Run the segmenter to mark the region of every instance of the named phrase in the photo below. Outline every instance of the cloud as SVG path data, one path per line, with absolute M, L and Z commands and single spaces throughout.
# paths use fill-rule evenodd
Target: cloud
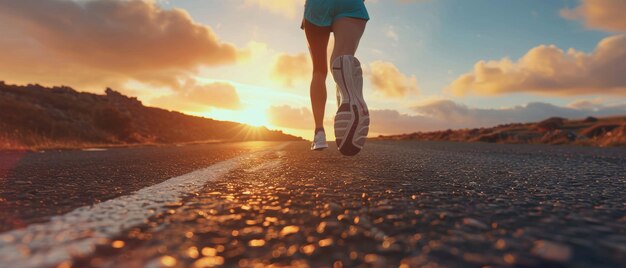
M 298 80 L 306 79 L 310 76 L 312 69 L 311 63 L 309 57 L 306 53 L 302 53 L 294 55 L 290 55 L 284 53 L 277 56 L 272 68 L 271 75 L 270 75 L 272 79 L 281 83 L 285 86 L 289 87 L 293 87 L 295 82 Z
M 385 35 L 389 38 L 396 42 L 400 40 L 399 36 L 395 30 L 395 27 L 393 26 L 388 26 L 388 27 L 385 32 Z
M 307 108 L 302 107 L 300 108 L 296 108 L 286 105 L 281 106 L 273 106 L 268 109 L 268 119 L 269 123 L 277 127 L 281 127 L 293 129 L 313 129 L 314 125 L 312 112 Z
M 160 107 L 179 111 L 194 112 L 205 112 L 211 108 L 217 108 L 235 110 L 241 108 L 241 102 L 235 87 L 231 84 L 218 82 L 209 84 L 199 85 L 192 81 L 188 81 L 182 90 L 177 91 L 172 94 L 156 98 L 151 100 L 150 104 Z
M 371 131 L 373 135 L 384 134 L 393 134 L 408 133 L 420 131 L 433 131 L 438 130 L 489 127 L 509 123 L 537 122 L 553 116 L 557 116 L 571 119 L 582 118 L 589 116 L 603 116 L 622 115 L 626 113 L 626 103 L 614 105 L 598 105 L 591 107 L 558 106 L 546 103 L 536 102 L 513 107 L 494 109 L 486 109 L 470 107 L 450 100 L 437 100 L 425 104 L 413 107 L 414 114 L 403 114 L 395 110 L 370 110 L 371 120 Z
M 574 101 L 568 104 L 567 107 L 575 109 L 595 110 L 597 109 L 606 107 L 603 100 L 599 98 L 595 98 L 597 99 L 583 99 Z
M 305 0 L 270 0 L 272 1 L 264 0 L 245 0 L 245 5 L 253 6 L 257 6 L 261 9 L 266 10 L 272 13 L 282 15 L 291 19 L 295 18 L 298 13 L 304 5 Z
M 563 96 L 596 94 L 626 96 L 626 77 L 623 73 L 626 68 L 626 35 L 618 35 L 605 38 L 599 42 L 595 50 L 590 53 L 586 53 L 572 49 L 564 51 L 552 45 L 542 45 L 534 48 L 516 62 L 506 58 L 496 61 L 478 61 L 471 72 L 463 75 L 456 79 L 447 89 L 458 95 L 464 95 L 470 93 L 481 95 L 492 95 L 521 92 L 529 92 L 544 95 L 552 95 Z
M 626 30 L 626 9 L 626 1 L 620 0 L 582 0 L 581 4 L 576 9 L 563 9 L 560 14 L 567 19 L 576 20 L 581 20 L 587 28 L 626 33 Z
M 463 75 L 456 79 L 448 88 L 452 92 L 457 95 L 464 95 L 470 93 L 481 95 L 491 95 L 520 92 L 529 92 L 544 95 L 569 96 L 576 95 L 603 95 L 626 96 L 626 77 L 622 74 L 626 67 L 626 35 L 616 35 L 600 40 L 594 52 L 586 53 L 572 49 L 565 51 L 560 49 L 553 45 L 543 45 L 533 48 L 524 56 L 516 62 L 506 58 L 499 61 L 479 61 L 471 72 Z M 567 19 L 581 20 L 586 27 L 600 30 L 626 33 L 626 1 L 618 0 L 582 0 L 579 6 L 573 9 L 561 9 L 561 15 Z
M 491 109 L 487 109 L 471 107 L 446 99 L 438 99 L 411 108 L 412 113 L 408 114 L 391 109 L 374 109 L 370 110 L 371 123 L 370 128 L 370 135 L 409 133 L 420 131 L 434 131 L 438 130 L 489 127 L 509 123 L 537 122 L 553 116 L 575 119 L 590 116 L 602 117 L 607 116 L 622 115 L 626 113 L 626 103 L 607 105 L 597 104 L 592 107 L 573 104 L 561 106 L 540 102 L 535 102 L 512 107 Z M 294 129 L 313 129 L 313 117 L 311 111 L 305 107 L 297 108 L 286 106 L 273 106 L 268 111 L 269 121 L 273 126 Z M 326 126 L 332 126 L 332 114 L 325 120 Z M 327 133 L 333 132 L 327 129 Z
M 572 109 L 586 111 L 590 111 L 598 113 L 602 113 L 599 115 L 622 115 L 626 113 L 626 103 L 620 104 L 615 104 L 607 105 L 605 100 L 601 98 L 597 98 L 593 99 L 582 99 L 571 102 L 566 107 Z
M 409 77 L 401 72 L 393 63 L 382 61 L 375 61 L 369 64 L 369 68 L 366 73 L 375 91 L 379 92 L 388 97 L 403 97 L 410 93 L 418 92 L 417 78 L 414 76 Z
M 397 111 L 388 109 L 378 110 L 370 110 L 370 117 L 371 121 L 370 130 L 370 135 L 389 134 L 394 134 L 409 133 L 419 131 L 430 131 L 449 128 L 445 121 L 444 122 L 435 118 L 419 115 L 414 115 L 404 114 Z
M 0 0 L 0 31 L 10 37 L 0 39 L 0 49 L 16 53 L 0 53 L 0 74 L 9 74 L 11 78 L 19 82 L 70 83 L 74 86 L 113 83 L 121 84 L 129 79 L 157 85 L 179 86 L 178 81 L 201 66 L 215 66 L 234 63 L 243 54 L 233 45 L 220 41 L 211 28 L 194 22 L 187 12 L 181 9 L 163 10 L 152 1 L 130 0 L 96 0 L 84 1 L 52 0 L 43 1 L 33 0 Z
M 592 108 L 586 107 L 566 107 L 540 102 L 535 102 L 524 105 L 506 108 L 490 109 L 474 108 L 448 100 L 440 100 L 430 103 L 414 107 L 413 110 L 423 116 L 441 123 L 446 123 L 446 128 L 464 128 L 487 127 L 507 123 L 513 123 L 536 122 L 554 116 L 573 119 L 578 118 L 583 118 L 589 116 L 605 116 L 618 115 L 626 113 L 626 103 L 620 105 L 596 107 Z

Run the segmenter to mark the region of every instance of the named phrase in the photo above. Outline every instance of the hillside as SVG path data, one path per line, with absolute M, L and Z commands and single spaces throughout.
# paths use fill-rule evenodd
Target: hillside
M 450 130 L 430 132 L 419 132 L 408 134 L 385 136 L 379 136 L 377 140 L 413 140 L 436 141 L 479 142 L 521 144 L 552 144 L 556 145 L 565 144 L 587 145 L 604 147 L 615 146 L 626 146 L 626 116 L 620 117 L 597 118 L 591 117 L 579 120 L 571 120 L 555 117 L 536 123 L 512 124 L 500 125 L 495 127 L 457 130 Z
M 107 89 L 105 95 L 78 92 L 68 87 L 58 87 L 48 88 L 37 85 L 20 86 L 8 85 L 0 81 L 0 149 L 83 148 L 93 146 L 117 146 L 151 144 L 164 144 L 198 142 L 216 140 L 239 141 L 261 140 L 265 141 L 290 140 L 301 140 L 300 138 L 262 127 L 258 128 L 237 123 L 213 120 L 145 106 L 135 98 L 125 96 L 111 89 Z

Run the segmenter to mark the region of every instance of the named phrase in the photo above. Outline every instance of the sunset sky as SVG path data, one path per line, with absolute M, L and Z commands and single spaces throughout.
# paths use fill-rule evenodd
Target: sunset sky
M 313 128 L 308 89 L 311 67 L 303 31 L 299 29 L 304 0 L 184 0 L 154 1 L 94 0 L 0 0 L 0 80 L 16 84 L 39 83 L 46 86 L 67 85 L 82 91 L 101 93 L 108 87 L 139 98 L 144 104 L 212 118 L 265 126 L 308 138 L 312 137 Z M 626 0 L 562 0 L 546 1 L 524 0 L 366 0 L 371 19 L 357 54 L 365 70 L 365 96 L 372 112 L 372 135 L 444 129 L 489 126 L 502 123 L 537 121 L 552 116 L 574 118 L 626 114 Z M 330 75 L 328 81 L 327 129 L 332 129 L 332 117 L 336 108 L 333 82 Z

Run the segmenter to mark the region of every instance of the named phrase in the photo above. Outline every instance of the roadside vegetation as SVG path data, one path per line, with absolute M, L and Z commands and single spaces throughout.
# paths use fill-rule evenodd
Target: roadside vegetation
M 135 98 L 125 96 L 109 88 L 105 90 L 105 95 L 78 92 L 68 87 L 58 87 L 48 88 L 37 85 L 18 86 L 6 84 L 0 81 L 0 149 L 35 150 L 57 148 L 75 148 L 168 144 L 213 141 L 257 141 L 300 140 L 300 138 L 262 127 L 254 127 L 242 124 L 187 115 L 177 112 L 145 106 Z
M 481 128 L 427 132 L 418 132 L 407 134 L 384 136 L 378 136 L 378 140 L 413 140 L 436 141 L 475 142 L 518 144 L 549 144 L 558 145 L 569 144 L 605 147 L 626 146 L 626 116 L 601 118 L 589 117 L 582 119 L 575 119 L 571 120 L 557 117 L 549 118 L 543 121 L 535 123 L 522 123 L 506 124 L 488 128 Z

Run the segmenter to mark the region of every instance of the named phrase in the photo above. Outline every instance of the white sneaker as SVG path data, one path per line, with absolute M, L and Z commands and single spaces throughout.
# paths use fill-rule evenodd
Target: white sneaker
M 338 148 L 341 153 L 348 156 L 353 156 L 360 152 L 364 145 L 368 134 L 370 121 L 368 108 L 363 98 L 363 81 L 361 65 L 357 58 L 349 55 L 345 55 L 339 57 L 333 61 L 332 68 L 332 74 L 337 86 L 339 93 L 339 101 L 338 110 L 335 117 L 335 135 Z
M 325 149 L 328 148 L 328 145 L 326 141 L 326 138 L 324 130 L 320 130 L 315 133 L 313 142 L 311 146 L 311 150 L 314 151 L 320 151 Z

